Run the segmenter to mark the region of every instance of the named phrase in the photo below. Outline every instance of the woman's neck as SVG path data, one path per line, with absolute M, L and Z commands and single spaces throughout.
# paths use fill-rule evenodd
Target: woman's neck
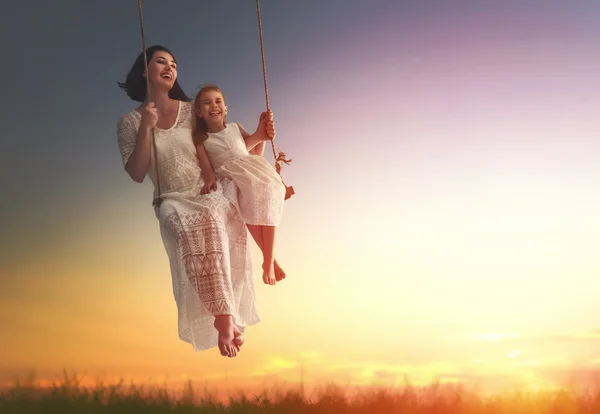
M 151 101 L 154 103 L 159 110 L 169 108 L 172 104 L 173 100 L 168 96 L 168 91 L 159 90 L 155 90 L 151 89 L 150 92 Z M 147 98 L 145 104 L 149 102 Z

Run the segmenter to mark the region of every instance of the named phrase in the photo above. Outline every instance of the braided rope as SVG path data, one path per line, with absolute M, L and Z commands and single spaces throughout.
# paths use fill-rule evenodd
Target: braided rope
M 146 97 L 148 102 L 151 102 L 150 82 L 149 79 L 148 65 L 143 18 L 142 7 L 142 0 L 138 0 L 138 11 L 140 24 L 142 44 L 146 77 Z M 153 157 L 155 161 L 155 169 L 157 184 L 157 197 L 153 200 L 152 205 L 156 207 L 160 205 L 161 201 L 161 197 L 160 178 L 158 168 L 158 164 L 156 144 L 155 136 L 153 127 L 152 132 L 152 144 L 151 149 Z
M 261 18 L 259 0 L 256 0 L 257 18 L 258 20 L 259 36 L 261 52 L 264 87 L 267 112 L 270 108 L 268 92 L 266 68 L 265 54 L 264 50 L 263 35 Z M 281 163 L 290 164 L 292 160 L 290 159 L 286 159 L 286 153 L 279 151 L 276 152 L 274 144 L 274 139 L 270 139 L 276 171 L 279 175 L 286 189 L 286 199 L 290 197 L 294 192 L 293 188 L 286 185 L 281 175 Z

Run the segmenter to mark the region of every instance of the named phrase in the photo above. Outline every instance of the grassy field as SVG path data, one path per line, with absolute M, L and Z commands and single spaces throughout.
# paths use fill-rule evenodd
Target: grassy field
M 127 385 L 123 382 L 111 385 L 99 383 L 92 387 L 80 386 L 78 378 L 65 375 L 62 380 L 49 387 L 40 388 L 31 381 L 17 384 L 0 394 L 0 414 L 50 414 L 143 413 L 147 414 L 178 413 L 291 413 L 350 413 L 354 414 L 369 413 L 436 414 L 557 414 L 600 413 L 600 392 L 592 392 L 585 394 L 563 391 L 524 393 L 516 392 L 511 395 L 484 397 L 458 386 L 433 385 L 423 388 L 409 387 L 355 392 L 340 387 L 330 386 L 324 388 L 311 397 L 306 397 L 298 390 L 264 392 L 260 395 L 240 395 L 223 402 L 218 400 L 205 391 L 200 393 L 189 384 L 176 394 L 158 386 Z

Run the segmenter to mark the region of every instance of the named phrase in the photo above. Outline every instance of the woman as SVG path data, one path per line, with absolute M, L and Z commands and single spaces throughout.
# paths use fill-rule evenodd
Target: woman
M 244 327 L 260 322 L 255 305 L 255 294 L 246 229 L 239 215 L 235 187 L 231 181 L 220 181 L 217 190 L 205 195 L 199 195 L 203 182 L 192 138 L 193 118 L 192 104 L 177 82 L 177 64 L 171 52 L 163 46 L 153 46 L 146 49 L 151 102 L 146 95 L 146 78 L 143 52 L 138 56 L 124 83 L 118 83 L 131 99 L 143 104 L 119 118 L 117 134 L 119 147 L 125 169 L 133 180 L 141 184 L 147 174 L 154 185 L 155 213 L 159 221 L 162 239 L 169 258 L 174 294 L 178 310 L 178 327 L 180 339 L 189 343 L 198 351 L 218 346 L 222 356 L 235 357 L 243 342 Z M 267 123 L 263 114 L 255 133 L 257 137 L 266 135 Z M 153 129 L 155 137 L 158 166 L 158 177 L 156 173 L 154 155 L 151 148 Z

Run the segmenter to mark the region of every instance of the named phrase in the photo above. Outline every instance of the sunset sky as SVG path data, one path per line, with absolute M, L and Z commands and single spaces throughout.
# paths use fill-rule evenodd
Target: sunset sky
M 500 386 L 550 386 L 572 380 L 587 381 L 600 371 L 600 116 L 600 3 L 596 0 L 452 0 L 261 0 L 270 100 L 276 122 L 278 146 L 294 161 L 282 174 L 297 193 L 286 204 L 276 243 L 276 255 L 289 277 L 274 288 L 261 284 L 259 250 L 252 244 L 260 324 L 247 330 L 247 342 L 237 359 L 222 358 L 216 349 L 198 353 L 177 337 L 177 317 L 168 263 L 151 203 L 152 183 L 135 184 L 123 170 L 116 137 L 116 119 L 136 106 L 118 87 L 141 49 L 136 0 L 10 2 L 0 16 L 3 45 L 0 159 L 0 231 L 0 384 L 35 370 L 40 379 L 52 378 L 65 367 L 92 376 L 102 373 L 136 379 L 187 379 L 232 387 L 254 387 L 277 380 L 364 385 L 403 384 L 405 374 L 417 384 L 438 380 L 475 382 L 490 389 Z M 143 4 L 147 43 L 168 46 L 179 62 L 179 82 L 190 96 L 205 82 L 217 83 L 225 91 L 231 119 L 253 130 L 265 105 L 255 1 L 147 1 Z

